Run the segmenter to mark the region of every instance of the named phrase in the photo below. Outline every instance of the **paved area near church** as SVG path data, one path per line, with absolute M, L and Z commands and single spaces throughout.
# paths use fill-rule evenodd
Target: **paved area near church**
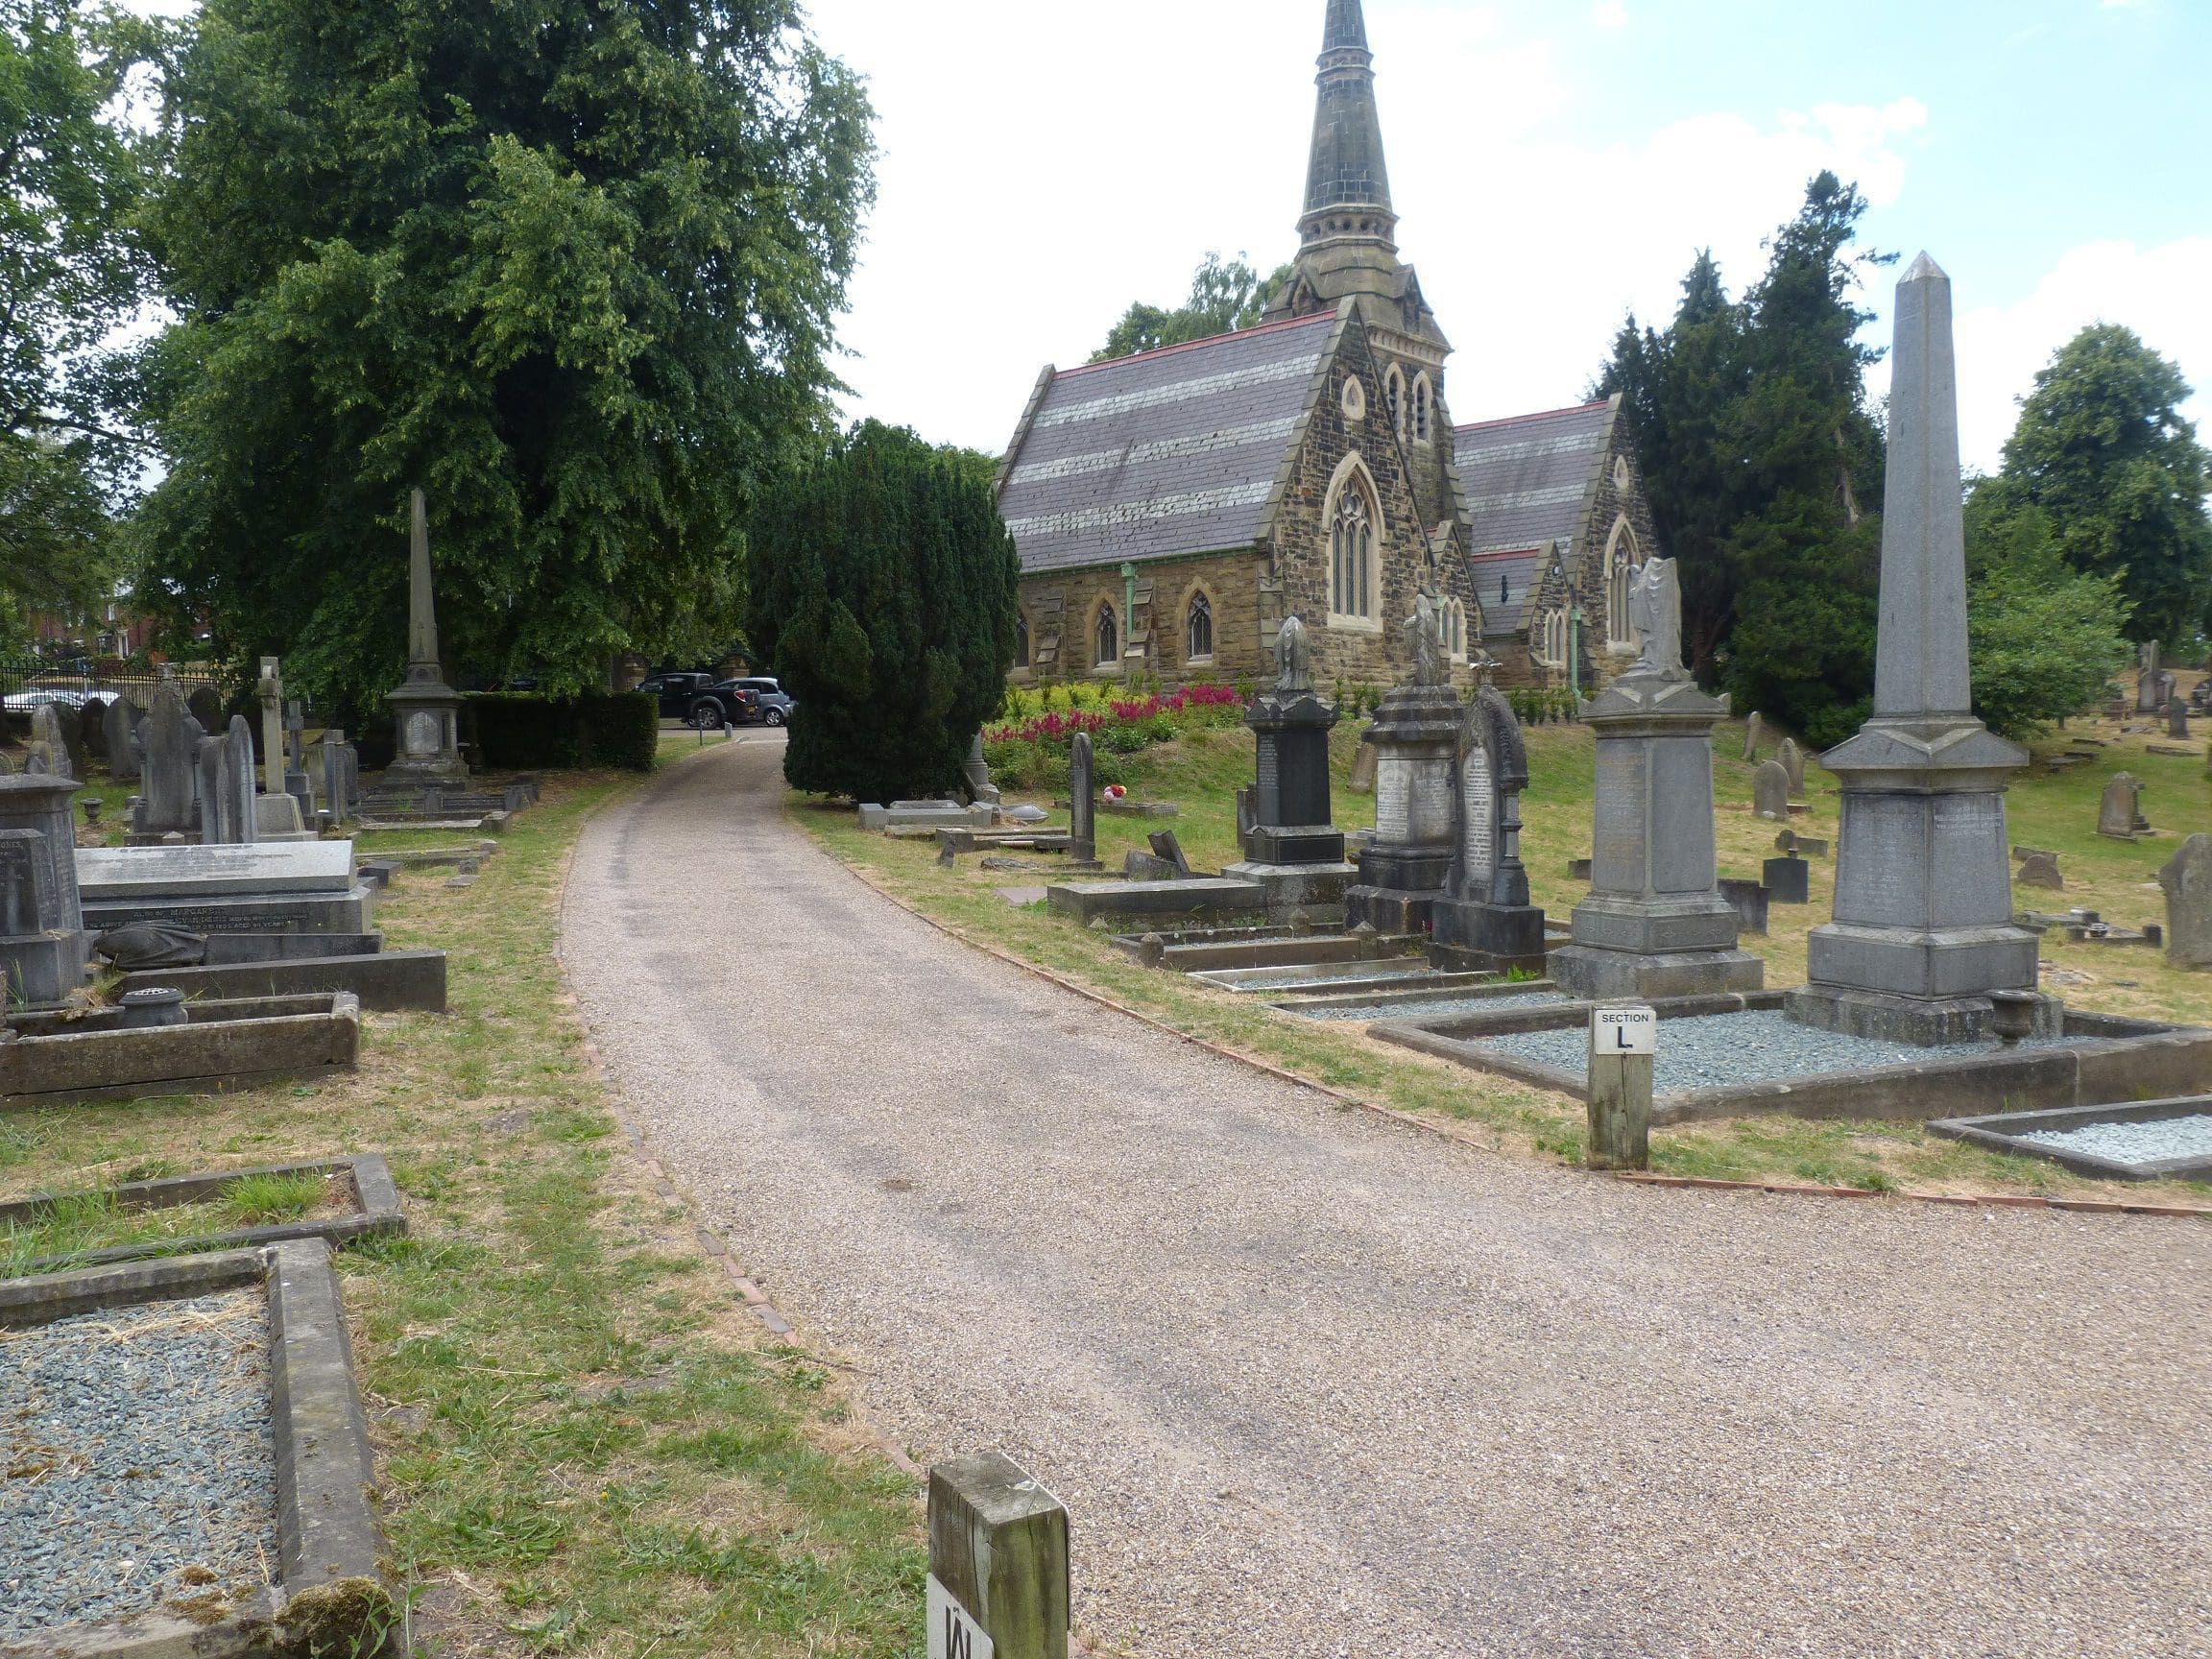
M 1078 1624 L 1106 1649 L 1157 1659 L 1373 1655 L 2196 1655 L 2212 1653 L 2212 1229 L 2192 1223 L 1654 1192 L 1457 1149 L 1206 1055 L 968 950 L 878 899 L 778 817 L 781 744 L 756 739 L 681 766 L 589 829 L 571 876 L 564 954 L 612 1070 L 673 1165 L 805 1334 L 854 1367 L 868 1411 L 925 1460 L 1000 1446 L 1047 1480 L 1073 1512 Z

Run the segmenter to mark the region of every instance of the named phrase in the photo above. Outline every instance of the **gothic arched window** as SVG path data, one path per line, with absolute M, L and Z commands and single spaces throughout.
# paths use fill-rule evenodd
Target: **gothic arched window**
M 1416 378 L 1413 390 L 1413 435 L 1416 442 L 1424 444 L 1431 442 L 1432 420 L 1432 393 L 1428 377 L 1424 374 Z
M 1329 528 L 1330 576 L 1330 609 L 1333 616 L 1370 621 L 1377 615 L 1376 586 L 1379 517 L 1359 474 L 1346 478 L 1338 493 Z
M 1629 611 L 1629 596 L 1632 568 L 1640 562 L 1636 538 L 1626 517 L 1623 516 L 1617 521 L 1608 542 L 1604 567 L 1607 574 L 1607 635 L 1609 643 L 1618 646 L 1634 645 L 1635 639 Z
M 1385 372 L 1384 392 L 1391 424 L 1402 439 L 1407 433 L 1407 398 L 1405 383 L 1401 372 L 1394 364 Z
M 1187 620 L 1187 660 L 1210 660 L 1214 654 L 1214 622 L 1210 600 L 1204 593 L 1198 593 L 1190 599 Z
M 1096 664 L 1099 668 L 1118 668 L 1120 664 L 1120 654 L 1118 620 L 1113 605 L 1109 603 L 1101 607 L 1095 626 Z
M 1031 664 L 1031 639 L 1029 628 L 1025 614 L 1018 613 L 1015 638 L 1015 653 L 1014 665 L 1018 668 L 1028 668 Z

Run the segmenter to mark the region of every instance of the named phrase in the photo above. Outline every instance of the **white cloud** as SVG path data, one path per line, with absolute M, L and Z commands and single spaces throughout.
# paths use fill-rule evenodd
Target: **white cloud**
M 2204 303 L 2212 289 L 2212 238 L 2191 238 L 2143 250 L 2128 242 L 2102 242 L 2073 249 L 2022 301 L 2008 306 L 1975 306 L 1970 282 L 1952 272 L 1957 288 L 1962 452 L 1970 469 L 1994 471 L 2017 417 L 2016 400 L 2032 389 L 2033 375 L 2081 328 L 2100 322 L 2129 326 L 2154 349 L 2178 364 L 2197 394 L 2184 410 L 2203 434 L 2212 429 L 2212 314 Z
M 1629 21 L 1627 10 L 1621 0 L 1604 0 L 1596 8 L 1595 18 L 1596 25 L 1601 30 L 1616 31 L 1626 28 Z

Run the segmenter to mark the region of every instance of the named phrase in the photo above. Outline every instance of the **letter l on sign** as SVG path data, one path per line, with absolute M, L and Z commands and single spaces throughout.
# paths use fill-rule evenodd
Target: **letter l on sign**
M 926 1659 L 994 1659 L 994 1642 L 932 1574 L 926 1580 Z

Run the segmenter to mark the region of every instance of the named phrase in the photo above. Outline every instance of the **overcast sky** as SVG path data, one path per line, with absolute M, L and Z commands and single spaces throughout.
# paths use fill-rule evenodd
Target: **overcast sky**
M 1762 245 L 1823 165 L 1859 183 L 1871 202 L 1867 242 L 1909 257 L 1925 247 L 1953 276 L 1960 314 L 1961 415 L 1968 467 L 1993 469 L 2032 374 L 2080 327 L 2099 318 L 2130 325 L 2212 394 L 2212 5 L 2199 0 L 1863 0 L 1847 7 L 1754 0 L 1367 0 L 1401 244 L 1456 349 L 1448 385 L 1454 419 L 1463 422 L 1578 402 L 1626 311 L 1664 322 L 1695 249 L 1712 246 L 1734 293 L 1763 269 Z M 1041 366 L 1082 363 L 1132 300 L 1176 302 L 1204 251 L 1246 252 L 1264 272 L 1289 256 L 1301 203 L 1324 0 L 811 0 L 817 37 L 868 78 L 879 116 L 879 198 L 845 332 L 854 411 L 914 426 L 930 439 L 1002 450 Z M 1879 276 L 1870 301 L 1887 314 L 1894 271 Z

